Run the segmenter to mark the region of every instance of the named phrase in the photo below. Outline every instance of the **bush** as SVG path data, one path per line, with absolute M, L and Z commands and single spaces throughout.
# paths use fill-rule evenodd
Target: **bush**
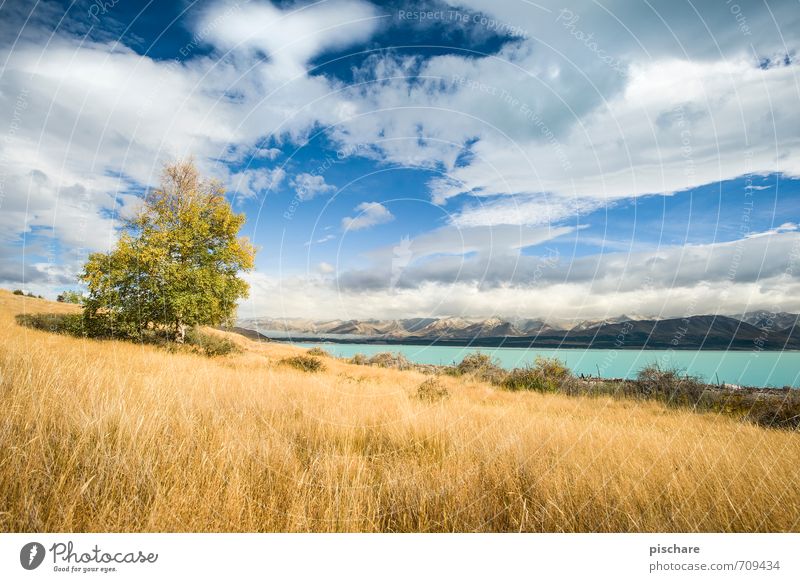
M 415 395 L 418 399 L 425 401 L 432 402 L 440 401 L 449 397 L 449 393 L 446 387 L 436 378 L 429 378 L 423 382 L 417 387 Z
M 544 377 L 532 366 L 526 366 L 521 368 L 516 368 L 510 371 L 502 383 L 503 387 L 511 391 L 532 390 L 543 392 L 550 391 Z
M 35 313 L 37 314 L 21 314 L 16 316 L 16 320 L 20 325 L 49 332 L 72 335 L 78 337 L 84 337 L 110 339 L 130 339 L 141 340 L 141 335 L 135 327 L 114 321 L 108 316 L 99 314 L 90 318 L 78 313 L 70 314 Z
M 306 353 L 311 356 L 324 357 L 330 357 L 330 353 L 323 349 L 317 346 L 308 349 Z
M 501 386 L 511 391 L 525 390 L 532 390 L 542 392 L 557 392 L 570 387 L 569 385 L 573 379 L 571 371 L 560 361 L 555 358 L 547 358 L 539 356 L 535 361 L 534 365 L 514 369 L 508 373 Z
M 454 369 L 455 375 L 469 375 L 481 380 L 497 384 L 501 384 L 507 375 L 507 372 L 499 366 L 499 361 L 490 357 L 489 355 L 479 352 L 475 352 L 465 356 L 460 363 L 456 365 Z
M 137 326 L 113 321 L 111 317 L 101 313 L 89 318 L 80 313 L 68 314 L 39 313 L 37 314 L 20 314 L 15 317 L 20 325 L 44 331 L 86 338 L 127 340 L 156 345 L 168 348 L 172 351 L 179 351 L 182 345 L 174 343 L 171 331 L 151 328 L 140 330 Z M 196 329 L 191 329 L 187 332 L 184 346 L 194 351 L 198 351 L 210 357 L 240 352 L 237 345 L 229 339 L 209 334 L 205 334 Z
M 800 429 L 800 390 L 789 389 L 784 397 L 774 395 L 756 400 L 747 415 L 748 419 L 760 425 L 769 427 L 796 430 Z
M 643 368 L 638 372 L 635 386 L 637 395 L 647 398 L 654 398 L 664 400 L 670 403 L 694 405 L 699 402 L 705 390 L 705 385 L 696 377 L 683 374 L 679 369 L 663 369 L 657 364 L 651 364 Z
M 349 363 L 357 365 L 368 365 L 368 359 L 366 355 L 360 353 L 356 353 L 349 361 Z
M 280 364 L 289 366 L 305 372 L 317 372 L 325 370 L 325 366 L 323 362 L 316 357 L 305 355 L 299 355 L 297 356 L 284 358 L 279 361 Z
M 461 374 L 465 375 L 474 373 L 491 366 L 498 365 L 489 355 L 478 352 L 477 352 L 466 355 L 456 367 L 457 371 Z
M 733 416 L 766 427 L 794 430 L 800 429 L 800 391 L 793 389 L 782 391 L 771 389 L 756 389 L 729 391 L 717 391 L 713 389 L 706 391 L 701 400 L 700 408 L 714 412 Z
M 203 333 L 196 328 L 192 328 L 186 334 L 185 340 L 186 344 L 198 347 L 205 355 L 211 357 L 222 356 L 234 353 L 238 353 L 241 351 L 234 342 L 226 338 L 215 335 Z
M 366 364 L 384 368 L 395 368 L 401 370 L 413 369 L 413 365 L 402 353 L 382 352 L 369 357 Z
M 14 295 L 23 296 L 25 295 L 23 291 L 19 289 L 17 289 L 12 292 Z
M 18 324 L 31 328 L 55 333 L 59 333 L 80 336 L 86 335 L 83 318 L 81 314 L 63 314 L 38 313 L 34 314 L 20 314 L 15 317 Z

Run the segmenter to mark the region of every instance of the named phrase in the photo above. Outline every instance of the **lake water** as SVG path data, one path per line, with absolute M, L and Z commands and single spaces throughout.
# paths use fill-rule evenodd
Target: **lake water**
M 639 370 L 648 364 L 657 363 L 664 368 L 677 368 L 711 383 L 721 382 L 740 385 L 762 387 L 800 386 L 800 351 L 771 352 L 721 351 L 570 349 L 480 348 L 437 346 L 420 346 L 318 343 L 295 343 L 303 347 L 319 346 L 338 357 L 351 357 L 357 353 L 369 355 L 385 351 L 400 352 L 413 362 L 426 364 L 447 365 L 461 361 L 465 355 L 479 351 L 499 360 L 500 365 L 508 369 L 532 363 L 537 356 L 554 357 L 562 361 L 576 374 L 584 374 L 612 378 L 634 378 Z

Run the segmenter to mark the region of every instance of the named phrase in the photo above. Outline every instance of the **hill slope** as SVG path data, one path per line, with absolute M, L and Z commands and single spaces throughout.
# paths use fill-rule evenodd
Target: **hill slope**
M 216 359 L 117 341 L 85 340 L 18 327 L 13 315 L 33 311 L 71 311 L 74 307 L 0 294 L 0 410 L 0 530 L 5 531 L 784 531 L 800 531 L 800 501 L 794 491 L 800 479 L 800 434 L 764 429 L 730 419 L 665 408 L 654 403 L 500 391 L 480 381 L 441 377 L 451 397 L 434 403 L 416 398 L 417 388 L 427 377 L 421 373 L 359 366 L 324 357 L 326 371 L 311 374 L 283 365 L 280 359 L 302 351 L 286 344 L 258 343 L 230 334 L 244 352 Z

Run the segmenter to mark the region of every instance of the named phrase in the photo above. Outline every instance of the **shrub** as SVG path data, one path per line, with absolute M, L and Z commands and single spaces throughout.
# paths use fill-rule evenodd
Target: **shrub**
M 162 346 L 176 352 L 180 344 L 173 344 L 171 331 L 155 328 L 139 329 L 135 325 L 115 321 L 107 314 L 97 314 L 89 318 L 81 314 L 63 314 L 39 313 L 37 314 L 21 314 L 16 316 L 17 322 L 21 325 L 39 330 L 85 338 L 127 340 Z M 235 343 L 226 338 L 203 333 L 196 329 L 190 329 L 186 337 L 186 346 L 209 356 L 219 356 L 238 352 L 239 348 Z
M 747 417 L 752 421 L 763 426 L 796 430 L 800 429 L 800 393 L 796 390 L 789 390 L 784 397 L 774 395 L 756 400 Z
M 117 339 L 130 339 L 141 340 L 141 334 L 133 327 L 120 322 L 116 322 L 107 315 L 99 314 L 93 317 L 86 317 L 81 314 L 65 314 L 37 313 L 35 314 L 21 314 L 16 316 L 16 320 L 20 325 L 49 332 L 65 334 L 81 337 Z
M 504 388 L 515 391 L 520 390 L 532 390 L 542 392 L 556 392 L 566 389 L 571 392 L 571 382 L 573 378 L 571 372 L 562 362 L 555 358 L 547 358 L 538 356 L 533 366 L 527 366 L 520 368 L 516 368 L 509 372 L 501 384 Z
M 502 383 L 508 373 L 499 366 L 499 361 L 490 357 L 489 355 L 479 352 L 475 352 L 464 357 L 460 363 L 455 366 L 455 375 L 471 375 L 477 379 L 498 384 Z
M 38 313 L 34 314 L 20 314 L 15 317 L 18 324 L 35 329 L 52 332 L 79 336 L 86 335 L 83 318 L 80 314 L 63 314 Z
M 561 361 L 556 358 L 548 358 L 540 356 L 537 356 L 534 367 L 546 378 L 555 382 L 563 382 L 572 376 L 571 371 Z
M 425 401 L 432 402 L 440 401 L 449 397 L 449 393 L 447 389 L 436 377 L 425 380 L 417 387 L 415 395 L 418 399 Z
M 658 364 L 651 364 L 643 368 L 638 372 L 635 386 L 637 395 L 647 398 L 655 398 L 665 400 L 674 404 L 686 404 L 693 405 L 700 401 L 706 386 L 696 377 L 682 374 L 680 370 L 672 368 L 663 370 Z
M 488 354 L 484 354 L 480 352 L 477 352 L 466 355 L 456 367 L 459 373 L 464 375 L 474 373 L 496 364 Z
M 349 361 L 349 363 L 357 365 L 368 365 L 368 359 L 366 355 L 360 353 L 356 353 Z
M 19 289 L 17 289 L 12 292 L 14 295 L 23 296 L 25 295 L 23 291 Z
M 300 355 L 296 356 L 281 359 L 278 363 L 292 367 L 305 372 L 317 372 L 325 370 L 325 364 L 320 360 L 312 356 L 304 355 Z
M 548 390 L 549 387 L 544 378 L 533 366 L 527 366 L 520 368 L 516 368 L 510 371 L 502 383 L 503 388 L 514 391 L 527 390 L 532 390 L 544 392 Z
M 413 364 L 401 353 L 383 352 L 371 356 L 367 361 L 366 364 L 386 368 L 395 368 L 401 370 L 405 370 L 413 368 Z
M 317 346 L 309 349 L 306 353 L 311 356 L 324 357 L 330 357 L 330 353 L 323 349 Z
M 794 430 L 800 429 L 800 391 L 791 389 L 784 392 L 767 389 L 736 390 L 735 392 L 719 392 L 712 389 L 707 391 L 703 396 L 701 403 L 704 409 L 750 421 L 764 427 L 779 428 Z
M 226 338 L 216 335 L 203 333 L 196 328 L 191 328 L 186 335 L 185 342 L 190 345 L 198 347 L 205 355 L 211 357 L 222 356 L 234 353 L 237 353 L 241 351 L 234 342 Z

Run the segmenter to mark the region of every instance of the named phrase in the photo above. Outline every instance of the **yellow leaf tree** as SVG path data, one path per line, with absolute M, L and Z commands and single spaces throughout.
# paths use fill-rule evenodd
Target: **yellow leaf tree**
M 235 214 L 224 196 L 224 190 L 218 182 L 201 179 L 193 161 L 186 161 L 165 166 L 161 188 L 149 192 L 135 217 L 125 222 L 118 243 L 111 252 L 91 254 L 81 276 L 89 291 L 84 303 L 85 316 L 89 319 L 106 316 L 122 331 L 136 335 L 151 326 L 173 331 L 176 342 L 183 342 L 187 327 L 198 325 L 217 325 L 230 320 L 234 315 L 237 301 L 248 295 L 248 285 L 239 275 L 254 268 L 255 249 L 248 239 L 239 237 L 238 233 L 245 220 L 244 214 Z

